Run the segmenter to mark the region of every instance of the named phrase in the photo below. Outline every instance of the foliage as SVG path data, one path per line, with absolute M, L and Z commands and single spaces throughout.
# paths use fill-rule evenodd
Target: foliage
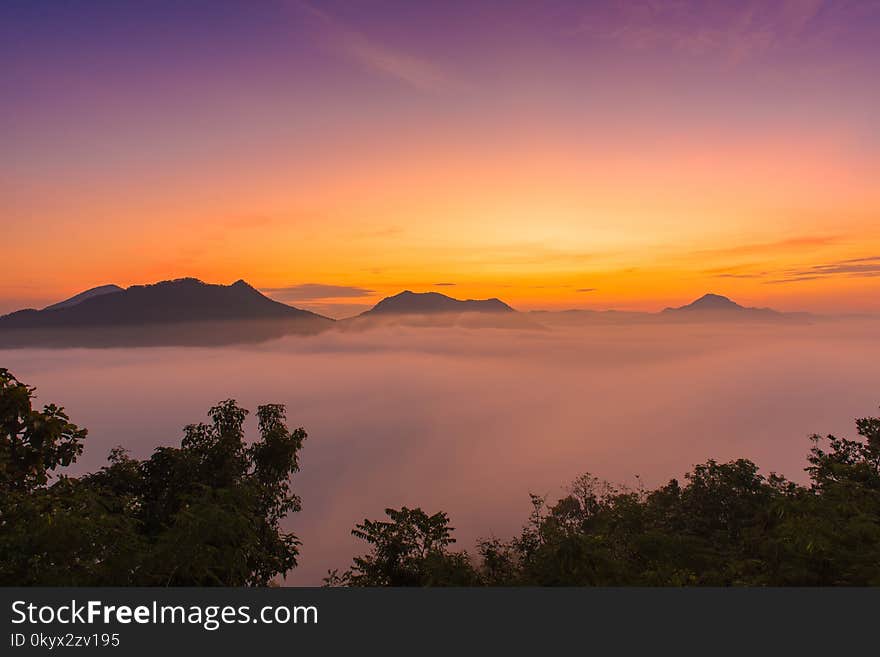
M 336 571 L 331 572 L 326 581 L 330 585 L 373 586 L 397 586 L 466 585 L 479 583 L 478 577 L 466 556 L 460 553 L 450 553 L 447 548 L 455 542 L 447 515 L 442 512 L 430 516 L 420 509 L 410 509 L 403 507 L 398 510 L 386 508 L 385 512 L 390 521 L 365 521 L 353 530 L 352 534 L 373 546 L 373 553 L 355 559 L 351 569 L 341 574 Z
M 49 474 L 57 468 L 70 465 L 81 454 L 87 431 L 72 424 L 62 409 L 54 405 L 46 405 L 42 411 L 33 410 L 31 402 L 34 389 L 20 382 L 6 369 L 0 368 L 0 468 L 0 491 L 16 491 L 27 492 L 46 484 Z
M 299 542 L 295 535 L 281 531 L 280 522 L 288 513 L 300 510 L 300 500 L 290 489 L 290 476 L 299 469 L 298 456 L 306 436 L 304 429 L 287 430 L 283 405 L 261 405 L 257 411 L 259 439 L 247 445 L 243 427 L 247 412 L 230 399 L 209 410 L 210 422 L 186 426 L 180 447 L 160 447 L 145 461 L 130 458 L 121 448 L 111 451 L 108 464 L 98 472 L 77 478 L 60 475 L 49 481 L 57 468 L 70 465 L 82 451 L 86 431 L 71 424 L 61 408 L 47 405 L 41 412 L 32 408 L 33 389 L 20 383 L 7 371 L 0 372 L 0 585 L 263 585 L 297 565 Z
M 764 476 L 753 462 L 742 459 L 726 463 L 711 461 L 695 466 L 682 483 L 676 480 L 651 491 L 615 487 L 588 475 L 579 478 L 562 498 L 550 506 L 544 498 L 532 495 L 533 512 L 519 536 L 506 541 L 491 539 L 479 542 L 476 557 L 448 550 L 453 535 L 445 513 L 428 516 L 420 509 L 386 510 L 392 522 L 364 522 L 352 533 L 372 546 L 370 554 L 355 558 L 351 569 L 341 575 L 334 571 L 325 582 L 330 585 L 364 585 L 647 586 L 707 585 L 711 586 L 880 585 L 880 417 L 857 420 L 859 440 L 815 436 L 808 456 L 810 485 L 801 486 L 775 474 Z M 457 567 L 437 568 L 436 563 L 453 564 Z

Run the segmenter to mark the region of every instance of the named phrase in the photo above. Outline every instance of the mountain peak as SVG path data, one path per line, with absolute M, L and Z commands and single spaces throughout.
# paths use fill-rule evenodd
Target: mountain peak
M 690 303 L 679 307 L 666 308 L 661 314 L 667 317 L 672 317 L 680 319 L 701 321 L 708 320 L 740 321 L 742 320 L 775 321 L 783 319 L 791 319 L 793 316 L 778 312 L 769 308 L 746 307 L 739 304 L 727 297 L 712 293 L 707 293 Z
M 26 314 L 14 313 L 0 318 L 0 328 L 44 328 L 157 324 L 230 320 L 258 320 L 304 318 L 330 321 L 312 313 L 269 299 L 241 279 L 228 286 L 206 283 L 196 278 L 188 277 L 142 285 L 133 285 L 126 289 L 115 286 L 105 286 L 89 290 L 41 311 L 34 311 Z
M 89 299 L 108 294 L 125 291 L 123 288 L 114 284 L 108 284 L 95 287 L 77 294 L 69 298 L 46 307 L 42 310 L 59 310 L 77 305 Z
M 713 293 L 707 293 L 688 305 L 695 306 L 716 308 L 727 307 L 734 307 L 741 308 L 741 306 L 727 297 Z
M 690 311 L 718 311 L 745 310 L 744 307 L 727 297 L 713 293 L 707 293 L 690 303 L 682 306 L 671 308 L 666 308 L 663 312 Z
M 405 290 L 397 294 L 384 298 L 371 309 L 363 314 L 423 314 L 477 312 L 514 312 L 513 308 L 496 298 L 477 300 L 471 299 L 459 300 L 437 292 L 414 292 L 410 290 Z

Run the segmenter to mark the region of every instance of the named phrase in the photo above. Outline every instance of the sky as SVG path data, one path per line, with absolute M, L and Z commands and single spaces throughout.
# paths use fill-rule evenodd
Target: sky
M 338 317 L 352 314 L 399 290 L 438 291 L 460 298 L 500 297 L 518 309 L 607 308 L 655 310 L 715 291 L 748 305 L 821 312 L 880 312 L 880 84 L 880 1 L 550 2 L 325 2 L 292 0 L 148 2 L 6 0 L 0 7 L 0 221 L 3 248 L 0 312 L 48 304 L 99 284 L 130 285 L 186 276 L 224 284 L 243 278 L 277 299 Z

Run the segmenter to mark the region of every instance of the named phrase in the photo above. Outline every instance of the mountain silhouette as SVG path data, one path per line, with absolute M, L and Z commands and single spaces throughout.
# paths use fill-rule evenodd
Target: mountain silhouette
M 291 333 L 312 333 L 333 325 L 331 319 L 272 300 L 242 280 L 229 285 L 208 284 L 194 278 L 184 278 L 147 285 L 137 285 L 115 291 L 109 286 L 88 291 L 42 310 L 22 310 L 0 317 L 0 346 L 71 346 L 204 345 L 262 341 Z
M 70 307 L 78 304 L 90 298 L 107 294 L 124 291 L 124 288 L 111 284 L 96 287 L 77 294 L 69 298 L 46 307 L 42 310 L 57 310 Z
M 801 313 L 782 313 L 769 308 L 746 307 L 739 304 L 727 297 L 711 293 L 707 293 L 690 303 L 682 306 L 665 308 L 661 313 L 663 317 L 705 319 L 732 320 L 753 320 L 802 319 Z
M 0 328 L 49 328 L 73 326 L 96 326 L 241 319 L 301 318 L 331 320 L 307 311 L 295 308 L 270 299 L 242 280 L 227 286 L 206 283 L 194 278 L 184 278 L 147 285 L 137 285 L 112 293 L 95 293 L 90 290 L 69 300 L 43 310 L 22 310 L 0 317 Z
M 363 316 L 401 314 L 427 314 L 476 312 L 487 313 L 506 313 L 515 312 L 513 308 L 496 298 L 481 300 L 460 300 L 435 292 L 416 293 L 408 290 L 396 295 L 384 298 L 371 309 L 361 314 Z
M 724 296 L 712 293 L 707 293 L 690 303 L 679 307 L 667 308 L 663 312 L 673 312 L 682 311 L 686 312 L 695 311 L 735 311 L 748 310 L 747 308 Z

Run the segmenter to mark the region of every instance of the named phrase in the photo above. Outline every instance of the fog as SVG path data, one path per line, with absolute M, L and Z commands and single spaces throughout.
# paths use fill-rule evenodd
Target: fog
M 268 401 L 287 404 L 289 423 L 305 427 L 309 434 L 294 488 L 302 495 L 304 509 L 286 522 L 303 540 L 300 566 L 287 577 L 287 584 L 318 585 L 328 568 L 344 568 L 364 547 L 348 533 L 357 521 L 380 517 L 386 506 L 417 505 L 430 512 L 445 510 L 451 515 L 460 547 L 471 549 L 478 537 L 513 535 L 527 518 L 530 492 L 557 497 L 577 475 L 587 472 L 618 483 L 657 485 L 707 459 L 751 458 L 764 468 L 801 480 L 811 432 L 853 434 L 853 418 L 875 413 L 880 397 L 875 368 L 880 359 L 879 322 L 841 321 L 802 324 L 573 325 L 568 321 L 547 327 L 379 325 L 306 336 L 291 336 L 257 345 L 212 348 L 30 349 L 0 351 L 0 364 L 37 389 L 39 401 L 63 404 L 75 423 L 90 428 L 86 448 L 73 473 L 100 468 L 111 446 L 123 445 L 137 457 L 147 457 L 156 446 L 179 443 L 182 425 L 203 420 L 210 405 L 231 396 L 251 410 Z

